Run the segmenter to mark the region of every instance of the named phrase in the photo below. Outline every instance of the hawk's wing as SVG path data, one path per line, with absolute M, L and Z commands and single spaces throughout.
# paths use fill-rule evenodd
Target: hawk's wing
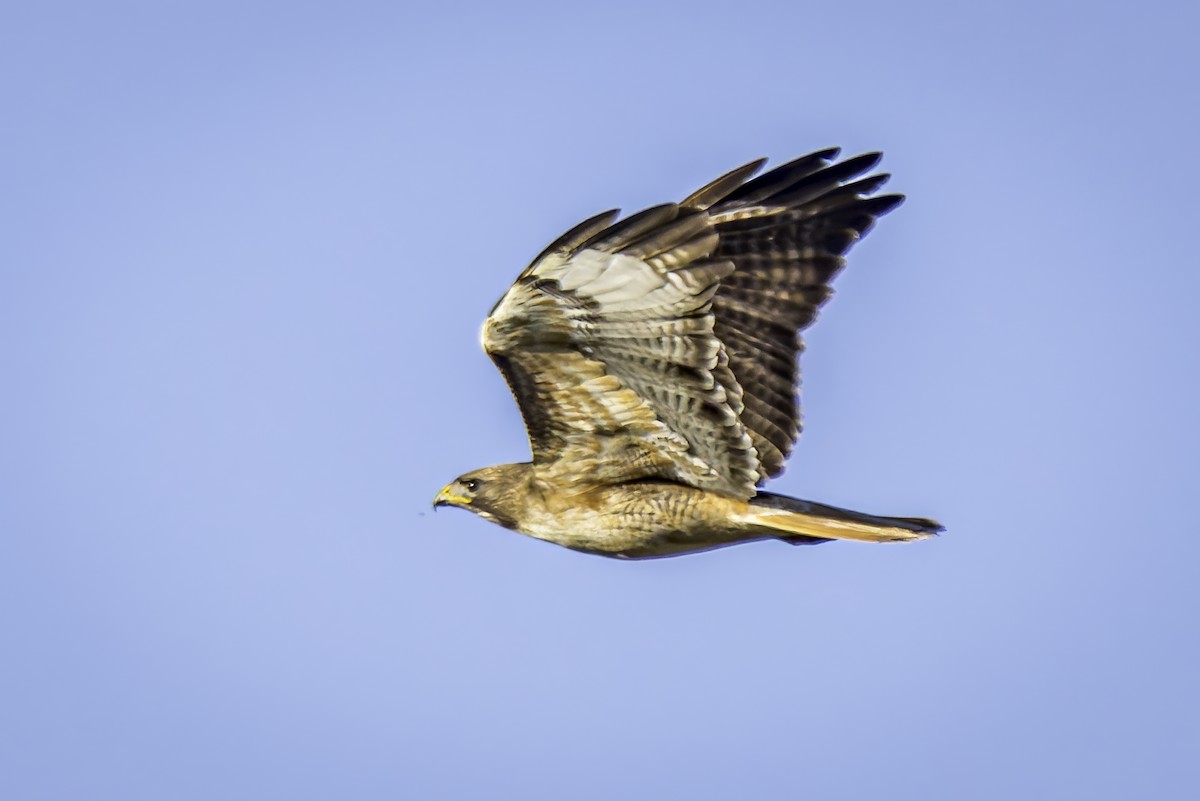
M 483 344 L 512 387 L 529 431 L 535 464 L 563 479 L 610 482 L 656 477 L 749 498 L 762 480 L 779 473 L 799 431 L 796 357 L 802 345 L 797 333 L 807 327 L 831 292 L 828 283 L 844 263 L 843 253 L 883 214 L 903 200 L 897 195 L 869 197 L 888 177 L 880 175 L 847 183 L 876 165 L 878 153 L 828 166 L 836 149 L 808 155 L 750 181 L 762 161 L 732 171 L 677 204 L 654 207 L 612 225 L 616 211 L 596 216 L 563 235 L 531 264 L 495 307 L 484 326 Z

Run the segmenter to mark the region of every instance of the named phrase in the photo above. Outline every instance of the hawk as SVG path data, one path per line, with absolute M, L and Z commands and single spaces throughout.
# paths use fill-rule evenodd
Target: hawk
M 554 241 L 529 265 L 491 311 L 482 329 L 482 346 L 507 380 L 522 414 L 531 445 L 532 461 L 484 468 L 461 475 L 435 495 L 434 506 L 458 506 L 509 529 L 582 552 L 626 559 L 671 556 L 764 539 L 804 545 L 832 540 L 911 541 L 934 535 L 943 528 L 931 519 L 875 516 L 761 491 L 758 487 L 781 472 L 800 432 L 798 356 L 804 346 L 800 336 L 832 293 L 830 282 L 843 266 L 848 249 L 882 216 L 903 202 L 900 194 L 874 194 L 890 176 L 869 173 L 882 156 L 874 152 L 836 162 L 837 148 L 811 153 L 756 177 L 765 159 L 734 169 L 678 202 L 656 206 L 618 221 L 616 209 L 585 220 Z

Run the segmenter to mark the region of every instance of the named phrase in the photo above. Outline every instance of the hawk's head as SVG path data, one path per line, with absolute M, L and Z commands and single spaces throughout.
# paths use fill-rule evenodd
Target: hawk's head
M 434 509 L 444 506 L 457 506 L 468 509 L 475 499 L 477 492 L 482 488 L 483 480 L 468 474 L 456 479 L 441 489 L 434 498 L 433 505 Z
M 490 521 L 509 528 L 516 528 L 528 489 L 530 465 L 526 463 L 493 466 L 470 472 L 459 477 L 441 489 L 434 498 L 433 507 L 454 506 L 468 510 Z

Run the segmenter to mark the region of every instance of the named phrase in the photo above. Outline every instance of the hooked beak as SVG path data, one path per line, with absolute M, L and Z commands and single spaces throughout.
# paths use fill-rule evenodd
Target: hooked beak
M 433 501 L 433 508 L 436 512 L 437 508 L 444 506 L 463 506 L 470 503 L 470 499 L 467 498 L 454 492 L 454 484 L 445 486 L 438 492 Z

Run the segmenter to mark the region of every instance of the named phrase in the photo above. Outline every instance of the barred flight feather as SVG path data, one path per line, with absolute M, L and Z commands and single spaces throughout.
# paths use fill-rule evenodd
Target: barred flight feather
M 580 223 L 547 247 L 495 307 L 484 328 L 484 346 L 511 385 L 529 430 L 535 468 L 562 473 L 567 463 L 589 467 L 588 481 L 625 481 L 641 478 L 664 479 L 747 499 L 762 481 L 780 472 L 800 430 L 798 356 L 804 347 L 800 336 L 832 293 L 829 283 L 843 267 L 845 252 L 885 213 L 903 201 L 900 195 L 872 196 L 888 179 L 886 173 L 861 177 L 878 163 L 880 154 L 870 153 L 837 162 L 838 149 L 826 149 L 795 160 L 755 177 L 765 162 L 756 161 L 724 174 L 676 204 L 662 204 L 615 222 L 616 212 L 606 212 Z

